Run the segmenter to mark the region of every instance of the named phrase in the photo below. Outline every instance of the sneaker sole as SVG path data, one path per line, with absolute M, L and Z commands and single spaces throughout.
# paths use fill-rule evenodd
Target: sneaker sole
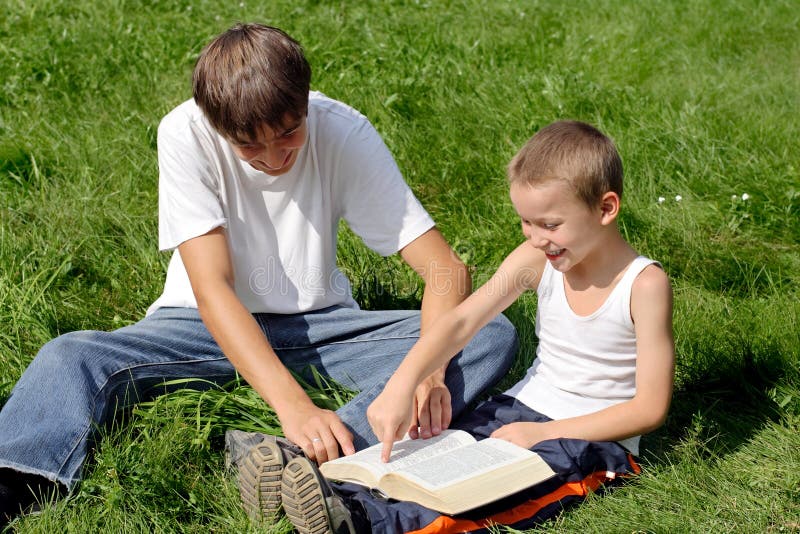
M 281 491 L 284 511 L 291 522 L 300 534 L 332 534 L 332 530 L 329 524 L 324 495 L 316 476 L 307 460 L 302 462 L 294 461 L 290 462 L 284 470 L 281 486 Z
M 281 508 L 281 477 L 284 466 L 284 460 L 279 446 L 275 442 L 265 441 L 253 448 L 240 466 L 237 479 L 240 496 L 244 508 L 250 517 L 260 519 L 275 515 Z

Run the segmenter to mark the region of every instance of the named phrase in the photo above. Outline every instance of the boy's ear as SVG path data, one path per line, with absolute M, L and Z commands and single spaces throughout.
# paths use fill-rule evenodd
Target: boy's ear
M 617 193 L 610 191 L 603 195 L 600 202 L 601 218 L 601 224 L 606 225 L 614 221 L 619 213 L 620 207 L 620 199 Z

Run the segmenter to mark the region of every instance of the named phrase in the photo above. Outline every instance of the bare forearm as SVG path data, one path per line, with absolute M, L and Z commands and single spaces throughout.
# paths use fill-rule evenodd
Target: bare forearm
M 346 455 L 354 452 L 351 434 L 334 412 L 316 407 L 306 393 L 279 359 L 249 311 L 233 296 L 227 296 L 224 290 L 213 299 L 198 299 L 201 316 L 227 357 L 247 381 L 275 411 L 279 418 L 284 435 L 302 448 L 307 457 L 320 463 L 339 456 L 341 449 Z
M 592 414 L 542 423 L 519 423 L 508 425 L 495 432 L 492 436 L 507 439 L 527 448 L 543 440 L 560 438 L 581 439 L 589 441 L 617 441 L 649 432 L 659 427 L 663 423 L 668 406 L 655 406 L 633 400 L 615 405 Z M 520 428 L 513 428 L 516 424 Z
M 242 376 L 258 393 L 263 399 L 279 413 L 300 403 L 311 403 L 309 398 L 277 356 L 251 314 L 241 303 L 232 291 L 220 290 L 213 294 L 198 298 L 198 308 L 204 322 L 226 356 Z
M 231 263 L 224 229 L 216 228 L 206 234 L 186 241 L 178 247 L 191 282 L 201 316 L 205 324 L 225 355 L 245 379 L 276 412 L 285 436 L 300 446 L 310 459 L 322 462 L 338 457 L 340 450 L 347 454 L 354 453 L 351 433 L 334 412 L 316 407 L 275 353 L 255 320 L 239 299 L 234 290 L 233 268 Z
M 474 332 L 465 323 L 457 313 L 451 313 L 440 318 L 435 327 L 431 329 L 414 345 L 396 371 L 390 381 L 391 386 L 412 391 L 424 379 L 438 369 L 444 369 L 452 357 L 468 343 Z
M 456 265 L 448 268 L 443 274 L 449 275 L 445 278 L 440 280 L 437 273 L 426 285 L 421 307 L 421 319 L 420 330 L 422 335 L 429 331 L 434 323 L 448 312 L 458 306 L 471 293 L 471 278 L 465 266 L 461 265 Z M 434 376 L 443 380 L 445 371 L 449 362 L 450 358 L 446 358 L 440 365 L 434 367 L 431 372 Z
M 461 264 L 454 264 L 445 268 L 439 268 L 442 272 L 433 272 L 427 279 L 421 306 L 421 333 L 425 333 L 439 318 L 457 306 L 467 298 L 471 292 L 471 278 L 467 269 Z

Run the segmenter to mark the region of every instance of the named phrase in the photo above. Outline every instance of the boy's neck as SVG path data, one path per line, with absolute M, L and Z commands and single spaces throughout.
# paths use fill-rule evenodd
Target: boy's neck
M 607 237 L 600 242 L 593 252 L 577 265 L 564 274 L 570 287 L 574 290 L 579 291 L 591 288 L 606 288 L 614 283 L 638 254 L 621 235 L 616 227 L 609 229 Z

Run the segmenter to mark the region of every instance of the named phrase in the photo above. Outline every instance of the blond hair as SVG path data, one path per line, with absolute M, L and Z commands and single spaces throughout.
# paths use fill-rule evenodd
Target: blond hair
M 623 169 L 622 162 L 613 142 L 599 130 L 588 124 L 577 121 L 558 121 L 543 128 L 532 137 L 513 158 L 508 167 L 508 176 L 511 184 L 537 185 L 552 180 L 564 180 L 572 186 L 577 196 L 590 207 L 594 207 L 606 192 L 613 191 L 621 197 L 623 188 Z

